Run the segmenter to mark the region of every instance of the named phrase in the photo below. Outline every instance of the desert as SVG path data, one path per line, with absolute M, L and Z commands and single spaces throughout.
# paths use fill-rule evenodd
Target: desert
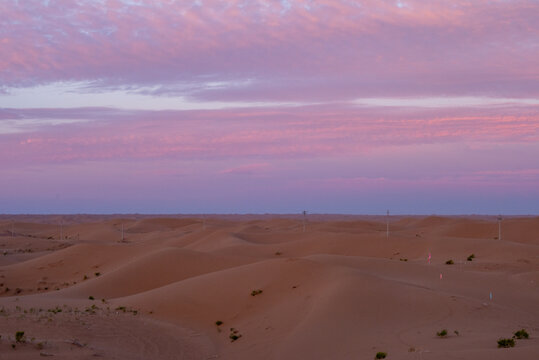
M 504 217 L 500 224 L 495 216 L 379 216 L 299 215 L 209 215 L 203 216 L 85 215 L 3 215 L 0 220 L 0 359 L 25 359 L 44 357 L 59 359 L 371 359 L 538 359 L 539 351 L 539 216 Z M 513 339 L 514 347 L 498 347 L 499 339 Z M 514 333 L 524 329 L 529 338 L 518 339 Z

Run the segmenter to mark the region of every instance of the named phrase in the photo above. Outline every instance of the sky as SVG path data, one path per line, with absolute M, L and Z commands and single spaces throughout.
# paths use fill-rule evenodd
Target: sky
M 0 213 L 301 213 L 384 214 L 388 208 L 392 214 L 539 214 L 539 0 L 418 1 L 286 0 L 0 0 Z

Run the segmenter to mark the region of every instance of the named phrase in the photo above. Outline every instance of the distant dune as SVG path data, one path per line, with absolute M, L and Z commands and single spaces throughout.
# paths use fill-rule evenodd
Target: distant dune
M 302 215 L 260 215 L 151 216 L 134 215 L 0 216 L 0 359 L 27 359 L 50 356 L 54 359 L 242 359 L 374 359 L 378 352 L 387 353 L 387 359 L 539 359 L 539 217 L 506 217 L 502 222 L 502 236 L 499 240 L 496 216 L 391 216 L 389 238 L 384 216 L 308 215 L 304 232 Z M 511 338 L 519 329 L 526 329 L 529 339 L 516 339 L 514 348 L 497 348 L 499 338 Z

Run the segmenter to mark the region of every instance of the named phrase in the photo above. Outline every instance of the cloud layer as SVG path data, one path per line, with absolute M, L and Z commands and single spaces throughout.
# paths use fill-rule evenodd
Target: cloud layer
M 107 86 L 139 91 L 142 85 L 151 86 L 150 93 L 172 95 L 182 94 L 205 100 L 339 100 L 370 96 L 455 95 L 467 94 L 512 97 L 537 97 L 539 86 L 539 22 L 537 18 L 539 5 L 535 0 L 495 1 L 350 1 L 346 0 L 242 1 L 81 1 L 7 0 L 0 3 L 0 77 L 4 86 L 28 86 L 60 81 L 90 81 L 94 90 Z
M 280 0 L 138 0 L 0 0 L 0 190 L 0 212 L 285 212 L 307 210 L 322 212 L 381 213 L 388 208 L 401 213 L 539 213 L 539 3 L 534 0 L 420 1 Z

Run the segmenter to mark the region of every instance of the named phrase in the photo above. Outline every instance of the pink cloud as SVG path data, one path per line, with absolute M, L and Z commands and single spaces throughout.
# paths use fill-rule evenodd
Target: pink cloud
M 365 1 L 359 6 L 349 1 L 289 1 L 289 8 L 277 1 L 271 2 L 259 0 L 244 2 L 233 1 L 205 2 L 199 6 L 192 2 L 159 2 L 143 1 L 136 5 L 123 1 L 22 1 L 8 0 L 0 3 L 0 53 L 0 77 L 4 86 L 21 86 L 58 81 L 93 80 L 96 92 L 102 86 L 158 85 L 155 93 L 182 93 L 204 99 L 347 99 L 360 96 L 427 94 L 479 94 L 499 96 L 538 96 L 537 75 L 539 28 L 536 15 L 539 5 L 533 0 L 456 2 L 410 0 L 400 9 L 394 2 Z M 250 83 L 224 88 L 204 88 L 203 81 L 225 81 L 251 78 Z M 177 86 L 192 83 L 189 91 Z
M 219 172 L 220 174 L 224 174 L 245 175 L 254 175 L 261 174 L 267 171 L 270 165 L 267 163 L 251 163 L 234 167 L 225 169 Z
M 345 106 L 312 106 L 295 108 L 197 111 L 125 111 L 105 109 L 54 109 L 0 110 L 2 121 L 17 121 L 30 118 L 36 119 L 36 124 L 17 133 L 0 134 L 0 160 L 5 164 L 37 164 L 97 160 L 128 160 L 168 158 L 173 159 L 259 159 L 336 157 L 361 155 L 380 148 L 408 145 L 458 143 L 476 146 L 483 144 L 535 144 L 539 142 L 539 115 L 537 107 L 515 107 L 488 109 L 406 109 L 364 108 Z M 39 125 L 39 119 L 67 119 L 77 117 L 81 122 L 57 125 Z

